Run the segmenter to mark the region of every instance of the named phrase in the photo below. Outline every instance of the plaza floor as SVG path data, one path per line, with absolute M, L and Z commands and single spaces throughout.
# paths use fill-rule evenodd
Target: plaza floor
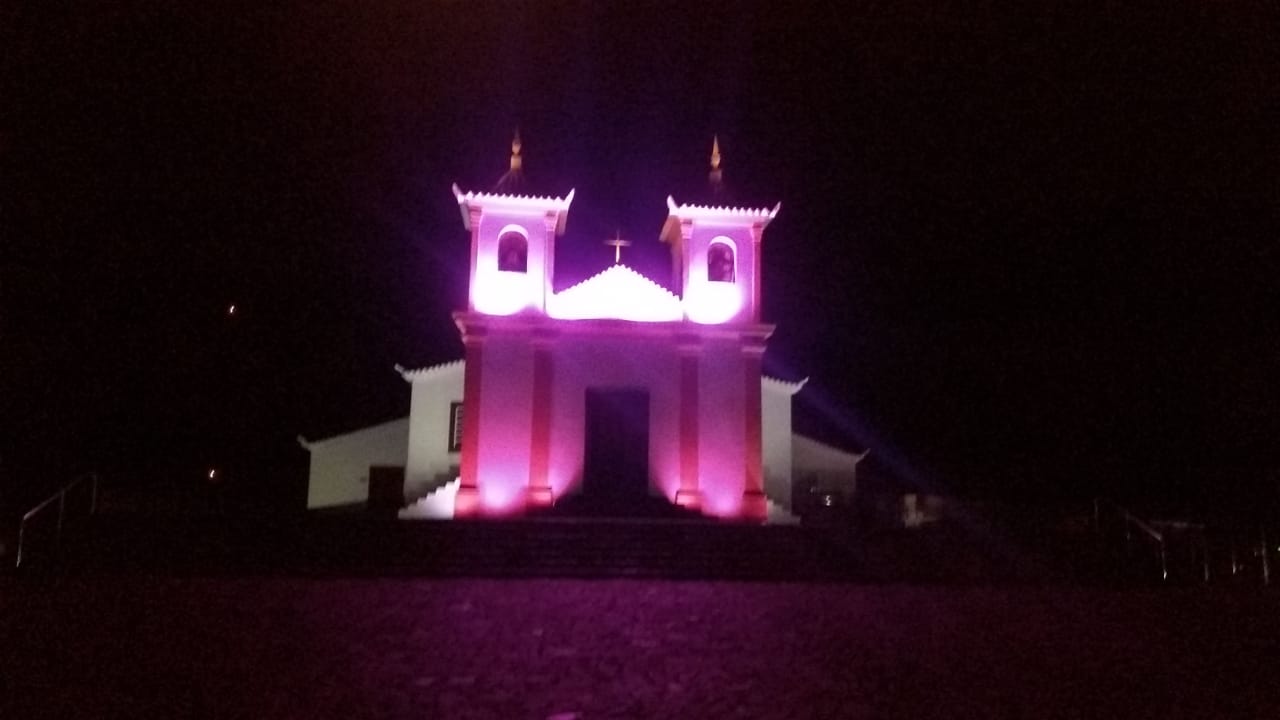
M 519 580 L 256 577 L 179 578 L 138 575 L 73 576 L 0 579 L 0 718 L 76 717 L 261 718 L 1133 718 L 1280 717 L 1280 597 L 1255 591 L 1081 589 L 1069 587 L 979 587 L 632 580 Z

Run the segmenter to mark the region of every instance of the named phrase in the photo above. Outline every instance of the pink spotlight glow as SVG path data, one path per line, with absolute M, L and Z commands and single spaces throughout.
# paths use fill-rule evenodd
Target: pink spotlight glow
M 742 293 L 737 284 L 718 282 L 700 282 L 690 288 L 684 302 L 684 308 L 690 320 L 700 324 L 719 324 L 731 320 L 742 308 Z
M 724 518 L 732 518 L 741 516 L 743 510 L 741 488 L 734 486 L 718 486 L 713 483 L 703 483 L 701 487 L 702 493 L 701 509 L 704 514 Z
M 511 482 L 506 479 L 497 480 L 493 478 L 487 478 L 480 481 L 481 502 L 484 508 L 484 515 L 499 516 L 516 513 L 524 509 L 523 484 Z
M 472 300 L 476 310 L 484 314 L 501 316 L 514 314 L 532 305 L 529 276 L 525 273 L 494 271 L 477 275 L 472 293 Z

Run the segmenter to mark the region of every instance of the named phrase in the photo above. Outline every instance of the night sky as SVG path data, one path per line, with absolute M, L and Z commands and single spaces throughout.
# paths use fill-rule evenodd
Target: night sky
M 0 472 L 9 498 L 67 472 L 96 466 L 118 478 L 192 478 L 214 465 L 257 493 L 300 500 L 306 459 L 293 437 L 319 438 L 408 414 L 409 387 L 391 370 L 457 359 L 463 352 L 448 312 L 464 305 L 469 242 L 449 186 L 488 191 L 507 168 L 511 132 L 520 127 L 528 188 L 540 194 L 577 193 L 556 263 L 560 288 L 613 262 L 603 240 L 618 231 L 633 243 L 623 260 L 666 283 L 668 251 L 657 239 L 670 193 L 680 202 L 705 190 L 712 133 L 720 135 L 726 183 L 738 204 L 783 206 L 764 238 L 764 319 L 777 323 L 765 371 L 811 383 L 797 399 L 797 426 L 848 448 L 870 447 L 883 473 L 965 494 L 1031 498 L 1111 495 L 1180 504 L 1275 502 L 1280 484 L 1280 234 L 1280 47 L 1275 3 L 1011 3 L 760 4 L 715 10 L 701 4 L 474 5 L 413 2 L 324 3 L 16 2 L 0 8 Z

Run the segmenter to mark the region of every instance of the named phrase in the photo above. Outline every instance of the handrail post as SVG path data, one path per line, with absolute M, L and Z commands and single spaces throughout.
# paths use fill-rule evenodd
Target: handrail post
M 26 529 L 26 524 L 25 519 L 19 524 L 19 531 L 16 558 L 15 559 L 15 570 L 20 568 L 22 563 L 24 552 L 24 548 Z
M 65 509 L 66 489 L 64 488 L 59 494 L 58 517 L 55 536 L 55 548 L 60 547 L 62 538 L 63 527 L 64 523 Z
M 41 515 L 56 499 L 58 504 L 58 514 L 55 531 L 54 544 L 55 549 L 61 546 L 62 538 L 66 517 L 66 494 L 87 479 L 91 482 L 90 515 L 96 514 L 98 486 L 98 474 L 94 472 L 78 476 L 63 486 L 57 491 L 25 513 L 19 523 L 18 542 L 14 568 L 19 569 L 26 556 L 27 525 Z
M 1262 566 L 1263 580 L 1264 587 L 1269 586 L 1270 580 L 1270 568 L 1266 530 L 1265 526 L 1260 529 L 1261 539 Z

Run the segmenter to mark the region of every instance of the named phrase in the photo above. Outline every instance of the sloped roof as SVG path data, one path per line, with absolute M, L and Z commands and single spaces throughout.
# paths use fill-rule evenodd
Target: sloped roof
M 616 264 L 598 274 L 549 298 L 548 303 L 548 314 L 560 319 L 601 319 L 606 318 L 647 322 L 680 321 L 684 315 L 680 300 L 669 291 L 624 264 Z
M 669 196 L 667 202 L 669 213 L 674 216 L 685 218 L 746 219 L 751 220 L 764 220 L 766 223 L 774 218 L 780 210 L 781 206 L 780 201 L 772 208 L 754 208 L 684 204 L 677 204 L 673 197 Z
M 296 439 L 300 446 L 309 452 L 331 445 L 335 445 L 347 442 L 359 442 L 377 434 L 386 432 L 393 433 L 407 431 L 409 420 L 408 416 L 396 419 L 319 439 L 311 440 L 299 434 Z
M 425 380 L 455 372 L 461 372 L 464 368 L 464 360 L 460 359 L 418 369 L 408 369 L 396 364 L 395 369 L 405 381 L 410 382 Z
M 807 377 L 799 381 L 792 382 L 762 375 L 762 387 L 765 389 L 785 393 L 789 395 L 794 395 L 800 391 L 807 383 L 809 379 Z
M 455 182 L 452 190 L 461 212 L 465 229 L 471 230 L 469 210 L 471 206 L 492 208 L 518 212 L 539 213 L 553 211 L 557 213 L 557 234 L 563 234 L 566 216 L 575 194 L 575 190 L 571 189 L 565 197 L 534 196 L 497 193 L 463 192 Z
M 776 216 L 782 207 L 780 201 L 772 209 L 686 204 L 677 204 L 673 197 L 667 196 L 668 215 L 660 232 L 660 241 L 680 247 L 681 241 L 680 225 L 683 220 L 704 221 L 745 225 L 758 223 L 766 227 Z
M 817 471 L 854 472 L 861 461 L 870 453 L 869 449 L 859 453 L 851 452 L 792 431 L 792 442 L 793 464 L 801 473 Z

